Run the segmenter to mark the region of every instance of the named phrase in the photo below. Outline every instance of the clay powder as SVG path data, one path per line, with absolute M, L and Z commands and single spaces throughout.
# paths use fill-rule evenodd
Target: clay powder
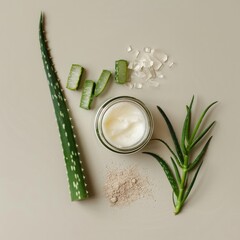
M 150 193 L 149 187 L 149 183 L 147 177 L 141 175 L 139 171 L 138 171 L 136 167 L 128 167 L 130 168 L 122 169 L 112 169 L 107 172 L 106 179 L 104 187 L 105 196 L 113 206 L 127 205 L 137 200 L 146 196 Z

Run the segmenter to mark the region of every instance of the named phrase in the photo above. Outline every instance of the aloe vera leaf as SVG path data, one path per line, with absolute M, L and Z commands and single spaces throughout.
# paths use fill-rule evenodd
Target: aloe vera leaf
M 212 139 L 212 136 L 211 136 L 206 143 L 201 151 L 196 158 L 190 165 L 188 168 L 189 171 L 193 170 L 197 165 L 198 165 L 199 161 L 200 163 L 205 154 Z
M 197 170 L 198 171 L 196 171 L 194 176 L 191 182 L 191 183 L 185 193 L 184 196 L 182 203 L 184 203 L 188 197 L 195 182 L 201 167 L 203 162 L 202 161 Z
M 120 84 L 124 84 L 127 80 L 128 74 L 128 62 L 125 60 L 118 60 L 116 61 L 115 62 L 115 82 Z
M 96 84 L 95 90 L 94 92 L 94 96 L 96 97 L 100 95 L 102 93 L 106 86 L 111 76 L 111 72 L 107 70 L 103 70 Z
M 193 96 L 189 107 L 187 106 L 186 105 L 187 112 L 184 122 L 182 131 L 181 146 L 183 152 L 186 156 L 188 149 L 186 147 L 186 140 L 188 143 L 189 137 L 190 126 L 191 120 L 191 113 L 192 105 L 194 100 L 194 96 Z
M 149 152 L 142 152 L 145 154 L 151 155 L 153 157 L 159 162 L 165 173 L 172 188 L 176 196 L 178 196 L 179 192 L 179 188 L 176 180 L 172 172 L 170 167 L 168 165 L 161 157 L 156 154 Z
M 85 80 L 82 93 L 80 104 L 80 107 L 88 110 L 91 108 L 91 104 L 93 100 L 94 96 L 94 90 L 96 85 L 94 81 L 90 80 Z
M 189 139 L 190 144 L 193 142 L 196 135 L 203 120 L 206 114 L 211 107 L 217 103 L 217 101 L 216 101 L 212 103 L 203 111 L 203 112 L 200 117 L 195 127 L 191 136 L 190 141 Z
M 186 146 L 185 144 L 186 140 L 186 136 L 188 131 L 189 118 L 190 114 L 190 108 L 187 107 L 187 113 L 185 118 L 183 127 L 182 131 L 181 146 L 182 151 L 186 156 L 187 152 Z
M 189 108 L 187 105 L 187 112 L 189 109 L 189 115 L 187 124 L 186 128 L 186 132 L 185 137 L 188 143 L 189 141 L 190 130 L 191 124 L 191 115 L 192 107 L 194 100 L 194 94 L 193 96 L 190 103 Z
M 190 147 L 191 150 L 204 136 L 205 136 L 214 125 L 216 122 L 217 121 L 213 121 L 204 131 L 200 134 L 192 144 Z
M 174 192 L 172 192 L 172 199 L 174 207 L 176 207 L 176 205 L 174 197 Z
M 181 177 L 177 166 L 173 158 L 171 157 L 170 156 L 171 159 L 175 174 L 176 178 L 176 179 L 179 185 L 181 182 Z
M 184 160 L 182 152 L 177 138 L 173 127 L 170 121 L 164 111 L 158 106 L 157 107 L 164 119 L 167 125 L 171 135 L 173 141 L 175 146 L 176 151 L 180 161 L 181 161 L 182 165 L 184 161 Z
M 72 64 L 68 78 L 66 87 L 71 90 L 75 90 L 78 89 L 84 69 L 81 65 L 77 64 Z
M 151 140 L 155 140 L 159 141 L 165 145 L 172 154 L 178 165 L 178 166 L 182 168 L 183 167 L 177 156 L 167 143 L 163 140 L 161 139 L 153 139 Z
M 78 151 L 78 146 L 76 143 L 76 136 L 74 135 L 73 128 L 66 103 L 66 99 L 65 98 L 57 75 L 48 49 L 47 42 L 44 32 L 44 27 L 43 14 L 41 14 L 39 26 L 39 36 L 41 53 L 44 66 L 48 81 L 53 104 L 61 140 L 66 167 L 68 179 L 71 198 L 72 201 L 86 199 L 88 196 L 88 192 L 86 188 L 87 185 L 85 181 L 85 177 L 83 173 L 82 163 L 80 159 L 80 154 Z

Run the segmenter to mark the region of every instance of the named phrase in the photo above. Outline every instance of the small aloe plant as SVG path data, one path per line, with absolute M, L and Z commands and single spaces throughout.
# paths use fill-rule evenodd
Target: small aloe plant
M 207 107 L 203 112 L 200 117 L 191 133 L 191 121 L 192 107 L 194 100 L 194 95 L 189 106 L 186 106 L 186 115 L 182 130 L 181 142 L 179 142 L 173 127 L 169 119 L 163 110 L 158 105 L 157 107 L 159 111 L 164 119 L 166 123 L 168 128 L 175 147 L 175 152 L 163 139 L 153 139 L 159 141 L 166 146 L 172 155 L 170 158 L 173 168 L 173 170 L 163 158 L 158 155 L 154 153 L 148 152 L 144 152 L 144 153 L 152 156 L 159 162 L 165 173 L 172 188 L 173 192 L 172 196 L 175 209 L 175 214 L 178 214 L 181 210 L 187 199 L 189 195 L 197 177 L 203 162 L 203 158 L 208 148 L 213 136 L 209 137 L 202 149 L 198 154 L 195 159 L 192 159 L 192 154 L 195 149 L 195 147 L 206 135 L 209 131 L 214 125 L 216 121 L 213 121 L 207 128 L 200 132 L 200 127 L 205 116 L 208 111 L 216 102 L 214 102 Z M 195 172 L 190 183 L 189 176 L 195 169 Z
M 80 154 L 78 151 L 78 146 L 76 143 L 76 136 L 73 131 L 73 126 L 69 114 L 69 110 L 66 103 L 66 98 L 65 98 L 51 58 L 49 50 L 47 44 L 47 40 L 45 36 L 43 17 L 43 14 L 41 14 L 39 28 L 39 34 L 40 46 L 42 57 L 43 62 L 49 85 L 51 95 L 54 108 L 59 131 L 65 160 L 68 179 L 71 198 L 72 201 L 86 199 L 88 196 L 88 192 L 86 189 L 85 177 L 83 173 L 82 163 L 80 159 Z

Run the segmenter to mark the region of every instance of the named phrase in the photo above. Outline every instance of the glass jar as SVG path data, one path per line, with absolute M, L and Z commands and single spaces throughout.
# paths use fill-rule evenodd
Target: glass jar
M 97 112 L 94 125 L 96 135 L 99 140 L 105 147 L 114 152 L 122 154 L 127 154 L 134 153 L 138 151 L 144 147 L 150 140 L 153 132 L 154 127 L 153 118 L 151 113 L 148 109 L 143 102 L 133 97 L 127 96 L 118 96 L 120 97 L 115 97 L 108 100 L 101 106 Z

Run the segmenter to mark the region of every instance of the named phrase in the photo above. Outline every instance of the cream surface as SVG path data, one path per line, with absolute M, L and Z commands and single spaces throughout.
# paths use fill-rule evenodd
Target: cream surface
M 116 147 L 121 148 L 130 147 L 137 143 L 141 140 L 144 135 L 146 126 L 146 119 L 142 110 L 136 104 L 129 102 L 121 102 L 115 104 L 108 109 L 105 114 L 103 118 L 102 125 L 103 132 L 105 137 L 109 143 Z

